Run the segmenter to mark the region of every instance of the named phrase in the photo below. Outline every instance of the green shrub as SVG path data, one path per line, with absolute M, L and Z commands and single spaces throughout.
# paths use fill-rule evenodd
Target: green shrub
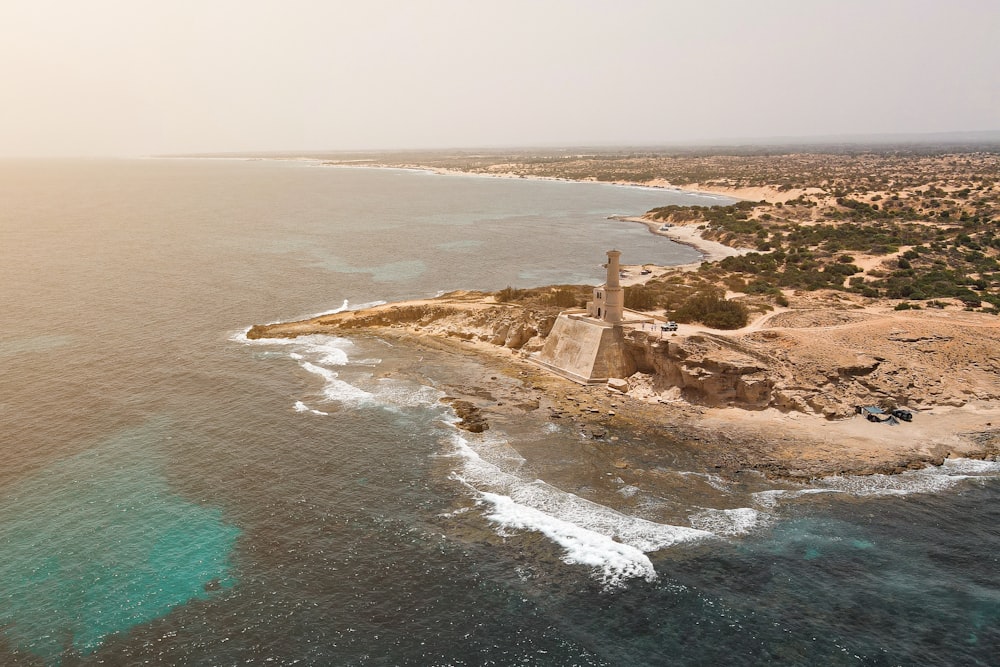
M 697 293 L 688 298 L 679 307 L 671 313 L 671 318 L 680 322 L 699 322 L 709 327 L 720 329 L 737 329 L 746 325 L 749 318 L 749 309 L 743 304 L 725 299 L 721 292 L 714 290 Z
M 652 288 L 641 285 L 635 285 L 625 289 L 624 306 L 630 309 L 642 311 L 649 311 L 657 308 L 658 295 L 657 291 Z
M 563 308 L 573 308 L 581 305 L 577 293 L 573 289 L 567 288 L 556 288 L 549 296 L 549 304 Z
M 508 286 L 494 294 L 498 302 L 504 303 L 517 301 L 524 297 L 524 290 L 514 288 L 508 285 Z

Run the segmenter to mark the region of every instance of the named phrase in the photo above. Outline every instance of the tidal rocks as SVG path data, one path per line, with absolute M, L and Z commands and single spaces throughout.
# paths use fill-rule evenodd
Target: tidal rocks
M 489 429 L 489 424 L 479 408 L 472 403 L 468 401 L 446 396 L 440 399 L 443 403 L 451 405 L 459 418 L 459 422 L 455 425 L 459 428 L 474 433 L 480 433 Z

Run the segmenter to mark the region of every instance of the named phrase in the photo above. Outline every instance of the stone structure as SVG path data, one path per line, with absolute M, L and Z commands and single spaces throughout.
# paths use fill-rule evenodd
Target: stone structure
M 617 250 L 611 250 L 607 252 L 608 258 L 606 283 L 594 289 L 594 300 L 587 304 L 589 316 L 597 319 L 614 324 L 622 322 L 624 314 L 624 289 L 620 284 L 620 258 L 621 252 Z
M 620 250 L 607 251 L 607 283 L 594 289 L 594 300 L 587 303 L 587 310 L 568 310 L 560 313 L 541 351 L 530 358 L 538 364 L 562 376 L 582 384 L 603 384 L 610 378 L 626 378 L 636 371 L 635 363 L 626 350 L 622 324 L 625 318 L 624 301 L 624 290 L 620 283 Z

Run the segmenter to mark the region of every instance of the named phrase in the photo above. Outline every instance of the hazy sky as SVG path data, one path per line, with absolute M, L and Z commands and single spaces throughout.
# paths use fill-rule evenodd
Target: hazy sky
M 1000 0 L 262 0 L 0 0 L 0 155 L 132 155 L 202 151 L 313 150 L 531 145 L 648 144 L 737 138 L 1000 129 Z

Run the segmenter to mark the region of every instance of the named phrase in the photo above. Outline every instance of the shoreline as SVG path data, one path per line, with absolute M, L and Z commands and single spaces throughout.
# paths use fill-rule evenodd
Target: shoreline
M 487 421 L 516 419 L 517 407 L 531 402 L 548 420 L 572 424 L 589 440 L 606 443 L 609 432 L 634 433 L 635 439 L 653 442 L 666 435 L 681 442 L 703 462 L 706 468 L 736 479 L 744 472 L 755 472 L 770 478 L 799 482 L 844 475 L 890 475 L 943 464 L 947 458 L 976 458 L 994 460 L 1000 455 L 1000 405 L 989 401 L 970 401 L 961 406 L 928 406 L 921 408 L 913 422 L 894 426 L 870 423 L 858 415 L 832 420 L 817 414 L 730 406 L 714 407 L 644 392 L 638 385 L 627 393 L 613 392 L 603 385 L 579 386 L 530 362 L 523 352 L 489 342 L 473 334 L 427 323 L 420 312 L 415 319 L 406 310 L 447 305 L 459 318 L 497 306 L 495 302 L 466 293 L 452 297 L 407 301 L 269 326 L 248 337 L 292 337 L 317 333 L 387 337 L 415 349 L 431 349 L 453 354 L 477 356 L 488 371 L 499 372 L 516 381 L 514 388 L 500 382 L 490 387 L 494 397 L 488 400 L 474 392 L 453 391 L 449 396 L 472 404 Z M 615 446 L 615 474 L 632 475 L 648 468 L 650 457 L 669 456 L 669 450 L 658 452 L 648 447 Z
M 323 166 L 349 168 L 394 169 L 422 172 L 435 175 L 527 180 L 553 182 L 592 184 L 600 184 L 618 187 L 638 188 L 659 191 L 668 191 L 714 198 L 722 197 L 736 201 L 752 200 L 745 196 L 766 190 L 778 201 L 784 201 L 791 196 L 772 188 L 734 189 L 698 184 L 693 187 L 678 186 L 665 181 L 638 182 L 634 181 L 602 181 L 595 179 L 574 179 L 561 177 L 520 174 L 512 172 L 495 172 L 487 173 L 444 167 L 437 167 L 415 164 L 391 164 L 372 161 L 366 164 L 359 164 L 355 161 L 338 162 L 316 158 L 294 158 L 306 161 L 314 161 Z M 266 159 L 289 159 L 287 158 L 262 158 Z
M 435 175 L 449 175 L 475 177 L 589 184 L 600 184 L 619 187 L 637 188 L 658 191 L 668 191 L 717 199 L 721 197 L 735 201 L 751 201 L 786 202 L 805 194 L 812 194 L 825 192 L 818 188 L 798 188 L 780 189 L 768 186 L 734 187 L 702 183 L 678 185 L 663 179 L 656 179 L 644 182 L 623 180 L 613 181 L 605 181 L 594 179 L 575 179 L 562 177 L 521 174 L 501 171 L 489 172 L 470 171 L 454 168 L 402 163 L 402 164 L 381 163 L 373 160 L 362 160 L 337 162 L 319 158 L 255 158 L 259 159 L 296 159 L 304 161 L 314 161 L 323 166 L 350 168 L 395 169 L 422 172 Z
M 1000 445 L 1000 405 L 994 400 L 997 392 L 990 388 L 987 401 L 970 395 L 964 402 L 918 403 L 920 411 L 914 423 L 896 426 L 874 425 L 860 417 L 829 419 L 819 414 L 820 407 L 783 408 L 711 407 L 676 397 L 646 393 L 643 387 L 625 394 L 614 393 L 603 387 L 580 387 L 530 364 L 521 352 L 485 340 L 482 333 L 395 320 L 390 315 L 374 326 L 351 324 L 346 329 L 364 335 L 390 335 L 410 345 L 477 354 L 489 368 L 498 367 L 532 391 L 542 388 L 537 397 L 555 419 L 572 419 L 583 433 L 603 433 L 611 424 L 640 434 L 666 422 L 671 431 L 696 442 L 716 469 L 733 475 L 750 470 L 769 476 L 797 481 L 837 475 L 894 474 L 942 463 L 948 457 L 997 458 Z M 420 165 L 340 163 L 318 160 L 321 166 L 412 170 L 431 174 L 558 181 L 670 190 L 702 195 L 719 195 L 736 200 L 738 195 L 767 195 L 778 202 L 799 196 L 799 190 L 780 192 L 775 188 L 686 190 L 672 185 L 597 181 L 503 173 L 482 173 Z M 703 238 L 697 224 L 668 226 L 639 216 L 609 216 L 617 220 L 644 224 L 651 233 L 693 248 L 701 254 L 700 260 L 679 266 L 655 267 L 647 276 L 630 275 L 622 284 L 636 284 L 674 270 L 692 271 L 706 263 L 755 251 L 747 248 L 734 248 Z M 823 341 L 819 331 L 831 328 L 823 323 L 761 325 L 770 317 L 764 316 L 751 329 L 769 329 L 783 340 L 794 341 L 797 330 Z M 337 320 L 352 318 L 350 312 L 286 324 L 289 336 L 338 330 Z M 363 312 L 391 313 L 393 309 L 428 308 L 448 300 L 438 298 L 387 304 Z M 807 354 L 801 357 L 806 366 L 791 379 L 812 387 L 808 365 L 817 360 Z M 474 395 L 456 397 L 470 402 L 487 415 L 499 409 Z M 902 341 L 950 340 L 949 336 L 932 331 Z M 856 358 L 855 343 L 839 340 L 841 356 Z M 460 306 L 466 313 L 498 303 L 475 305 L 466 297 Z M 633 468 L 628 451 L 622 451 L 621 469 Z M 518 404 L 517 395 L 509 395 L 503 403 Z M 713 335 L 732 336 L 737 332 L 704 332 Z M 897 366 L 890 374 L 911 372 Z M 919 325 L 903 320 L 902 325 L 919 329 Z M 847 359 L 847 375 L 855 372 Z M 872 330 L 883 338 L 888 332 Z M 861 337 L 869 330 L 858 328 Z
M 734 256 L 741 256 L 757 250 L 748 248 L 735 248 L 704 238 L 700 230 L 694 225 L 680 225 L 674 224 L 664 229 L 664 223 L 646 219 L 640 216 L 612 216 L 611 219 L 644 224 L 652 234 L 665 237 L 676 243 L 690 247 L 698 251 L 702 256 L 700 260 L 680 265 L 674 265 L 667 267 L 655 267 L 664 269 L 697 270 L 703 263 L 716 261 Z
M 611 182 L 522 175 L 506 172 L 490 174 L 446 168 L 415 165 L 363 164 L 342 163 L 316 160 L 322 166 L 341 168 L 368 169 L 393 169 L 419 172 L 435 175 L 528 180 L 588 184 L 603 184 L 618 187 L 643 188 L 654 190 L 665 190 L 703 196 L 720 196 L 739 201 L 739 197 L 728 194 L 721 189 L 713 190 L 690 190 L 667 184 L 648 184 L 629 182 Z M 644 224 L 652 234 L 664 237 L 674 242 L 697 250 L 702 256 L 700 260 L 686 264 L 655 267 L 662 269 L 679 269 L 689 271 L 695 270 L 705 262 L 717 261 L 727 257 L 744 255 L 757 250 L 748 248 L 735 248 L 704 238 L 695 225 L 673 225 L 667 229 L 663 229 L 663 223 L 649 220 L 637 215 L 613 215 L 607 219 Z
M 949 458 L 996 460 L 1000 457 L 1000 428 L 987 426 L 985 431 L 978 430 L 986 423 L 1000 426 L 1000 406 L 972 404 L 953 408 L 942 407 L 920 413 L 915 423 L 894 426 L 872 424 L 859 416 L 829 421 L 820 416 L 771 410 L 751 411 L 736 407 L 707 407 L 680 400 L 664 403 L 610 391 L 605 386 L 580 386 L 551 373 L 504 348 L 476 341 L 461 341 L 404 329 L 392 331 L 392 337 L 404 344 L 460 353 L 471 349 L 489 368 L 498 369 L 537 392 L 541 409 L 549 411 L 551 420 L 576 422 L 579 431 L 595 441 L 603 441 L 609 431 L 623 429 L 653 438 L 657 424 L 667 424 L 670 435 L 697 449 L 707 466 L 736 480 L 741 473 L 754 472 L 769 478 L 801 483 L 825 477 L 891 475 L 943 464 Z M 622 447 L 616 451 L 616 475 L 643 469 L 649 453 Z M 501 409 L 472 394 L 457 396 L 476 405 L 488 419 Z M 509 406 L 525 400 L 522 391 L 513 391 L 495 396 Z M 976 442 L 976 436 L 985 434 L 983 444 Z

